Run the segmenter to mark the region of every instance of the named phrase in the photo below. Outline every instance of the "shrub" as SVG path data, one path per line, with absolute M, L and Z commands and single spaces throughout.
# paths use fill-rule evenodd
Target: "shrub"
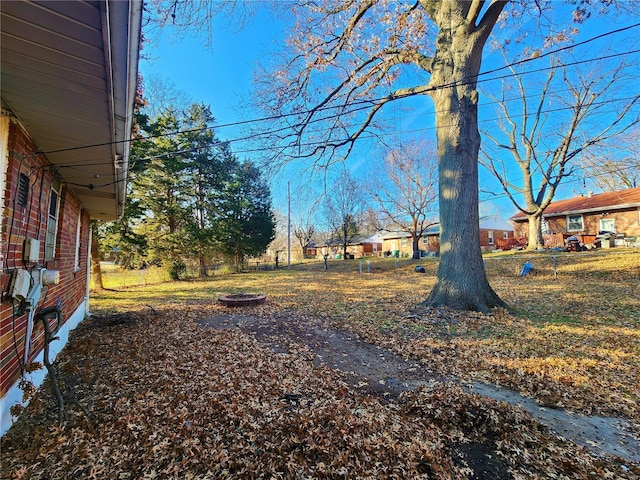
M 179 259 L 175 259 L 177 260 L 173 260 L 168 269 L 168 272 L 172 280 L 179 280 L 185 273 L 187 268 L 185 262 Z

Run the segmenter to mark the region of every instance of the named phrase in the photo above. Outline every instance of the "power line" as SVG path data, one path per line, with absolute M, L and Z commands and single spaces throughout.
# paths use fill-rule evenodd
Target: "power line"
M 194 152 L 207 149 L 212 149 L 224 144 L 242 141 L 251 137 L 240 137 L 242 138 L 222 141 L 217 141 L 212 144 L 203 145 L 191 148 L 163 152 L 159 154 L 136 159 L 138 161 L 143 162 L 164 157 L 170 157 Z M 565 106 L 533 112 L 526 114 L 513 114 L 508 118 L 522 118 L 561 112 L 574 109 L 574 106 Z M 594 102 L 590 105 L 597 107 L 637 99 L 637 95 L 619 98 L 609 98 L 598 102 Z M 111 165 L 110 161 L 104 162 L 99 162 L 92 164 L 85 161 L 77 164 L 59 164 L 54 167 L 58 169 L 63 168 L 75 169 L 75 165 L 82 165 L 83 168 L 92 165 Z M 252 149 L 234 150 L 233 154 L 254 153 L 273 150 L 273 147 L 257 147 Z M 439 128 L 447 128 L 453 125 L 441 125 L 439 126 L 427 127 L 405 131 L 405 133 L 415 133 L 438 129 Z M 478 123 L 490 123 L 507 118 L 505 115 L 488 118 L 479 119 Z M 395 132 L 366 135 L 362 139 L 382 137 L 389 137 L 395 135 Z M 322 145 L 323 141 L 311 142 L 300 143 L 300 147 L 312 147 Z M 493 103 L 501 103 L 499 102 L 490 102 Z
M 142 139 L 148 139 L 164 137 L 187 133 L 192 133 L 217 128 L 235 127 L 250 124 L 255 124 L 268 121 L 281 120 L 286 118 L 312 114 L 318 112 L 340 108 L 363 106 L 358 108 L 316 120 L 310 123 L 325 121 L 358 111 L 370 108 L 383 101 L 398 100 L 424 94 L 441 89 L 461 86 L 470 84 L 475 81 L 483 82 L 512 77 L 512 74 L 478 80 L 482 76 L 543 58 L 577 46 L 584 45 L 602 38 L 639 27 L 640 23 L 632 25 L 601 34 L 573 45 L 559 48 L 534 57 L 517 61 L 495 69 L 480 73 L 469 79 L 459 82 L 453 82 L 446 84 L 400 95 L 389 95 L 373 99 L 366 99 L 354 101 L 346 104 L 327 106 L 295 113 L 273 115 L 254 119 L 227 123 L 215 126 L 208 126 L 166 133 L 167 134 L 149 135 Z M 536 73 L 564 66 L 573 66 L 593 61 L 608 59 L 640 52 L 640 50 L 631 51 L 608 55 L 592 59 L 580 60 L 559 66 L 552 66 L 529 71 L 522 74 Z M 35 152 L 39 154 L 51 154 L 132 142 L 140 139 L 134 138 L 124 140 L 65 148 L 56 150 Z M 300 124 L 287 127 L 291 129 L 302 126 Z

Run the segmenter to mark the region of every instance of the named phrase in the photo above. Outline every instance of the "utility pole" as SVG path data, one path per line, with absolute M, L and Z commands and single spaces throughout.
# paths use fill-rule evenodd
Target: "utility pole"
M 287 264 L 289 269 L 291 269 L 291 208 L 290 185 L 290 180 L 287 185 L 288 187 L 288 223 L 287 244 L 288 260 Z

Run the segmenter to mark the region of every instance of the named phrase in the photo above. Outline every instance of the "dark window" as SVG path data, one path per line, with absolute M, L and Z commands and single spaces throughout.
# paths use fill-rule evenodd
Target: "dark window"
M 19 179 L 17 199 L 17 204 L 21 206 L 26 206 L 28 202 L 29 190 L 29 179 L 27 175 L 20 173 Z
M 58 192 L 54 189 L 52 189 L 50 199 L 45 247 L 45 260 L 53 260 L 55 257 L 56 237 L 57 233 L 58 219 L 59 197 Z

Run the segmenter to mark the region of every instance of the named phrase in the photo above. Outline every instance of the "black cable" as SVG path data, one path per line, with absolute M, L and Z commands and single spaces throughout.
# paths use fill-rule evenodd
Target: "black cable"
M 207 145 L 203 145 L 192 148 L 161 153 L 157 155 L 137 159 L 137 161 L 148 161 L 163 157 L 195 152 L 201 150 L 211 148 L 215 148 L 220 145 L 242 141 L 252 137 L 240 137 L 242 138 L 222 141 L 217 141 L 213 144 Z M 526 114 L 511 115 L 511 118 L 517 118 L 530 117 L 534 115 L 554 113 L 566 110 L 572 110 L 574 106 L 565 106 L 543 110 Z M 624 101 L 632 100 L 637 97 L 634 96 L 620 98 L 608 99 L 597 102 L 593 102 L 591 105 L 596 107 Z M 112 185 L 118 182 L 110 182 L 98 185 L 92 183 L 86 184 L 65 182 L 70 185 L 91 188 L 100 188 Z M 270 147 L 257 147 L 252 149 L 236 150 L 234 154 L 247 153 L 252 153 L 272 150 Z M 451 127 L 451 125 L 439 125 L 441 126 L 427 127 L 406 131 L 412 133 Z M 480 119 L 478 123 L 488 123 L 507 118 L 504 116 Z M 301 143 L 300 146 L 311 147 L 321 145 L 325 143 L 323 140 L 317 142 Z M 392 132 L 376 134 L 375 137 L 386 136 L 392 136 L 396 134 Z M 73 165 L 57 165 L 56 168 L 67 168 L 74 169 Z M 371 138 L 371 135 L 365 135 L 361 138 Z M 97 163 L 93 165 L 105 165 L 105 163 Z M 514 101 L 519 100 L 519 98 L 515 98 Z M 490 102 L 493 103 L 501 103 L 499 102 Z M 272 133 L 268 131 L 266 134 Z
M 163 137 L 184 133 L 191 133 L 216 128 L 223 128 L 267 121 L 279 120 L 293 116 L 306 115 L 316 112 L 358 105 L 366 105 L 365 109 L 375 105 L 382 101 L 397 100 L 412 97 L 445 88 L 451 88 L 468 85 L 474 82 L 483 82 L 512 77 L 513 74 L 504 75 L 487 79 L 479 80 L 479 77 L 529 62 L 534 61 L 579 45 L 583 45 L 610 35 L 614 34 L 640 26 L 640 23 L 602 34 L 574 45 L 562 47 L 535 57 L 514 62 L 501 67 L 480 73 L 460 82 L 453 82 L 422 90 L 418 92 L 411 92 L 401 95 L 389 95 L 377 98 L 354 101 L 350 103 L 332 106 L 327 106 L 301 112 L 286 114 L 281 114 L 213 126 L 209 126 L 155 135 L 147 136 L 141 139 L 147 139 Z M 572 66 L 599 60 L 614 58 L 639 52 L 640 50 L 627 51 L 591 59 L 581 60 L 561 65 L 557 65 L 534 70 L 522 74 L 536 73 L 565 66 Z M 138 139 L 130 139 L 80 146 L 48 151 L 40 151 L 35 153 L 51 154 L 132 142 Z M 344 112 L 336 115 L 341 116 Z
M 15 310 L 15 299 L 12 302 L 12 329 L 13 343 L 14 349 L 18 363 L 21 374 L 21 377 L 24 377 L 24 368 L 22 360 L 20 356 L 17 343 L 16 330 L 15 319 L 16 321 Z M 26 337 L 26 332 L 25 335 Z

